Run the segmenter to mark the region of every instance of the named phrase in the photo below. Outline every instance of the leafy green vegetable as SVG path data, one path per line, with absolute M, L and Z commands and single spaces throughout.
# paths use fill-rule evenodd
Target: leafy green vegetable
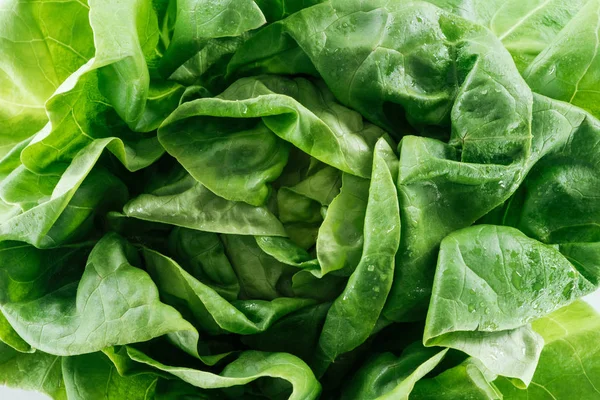
M 150 221 L 163 223 L 211 232 L 238 234 L 273 235 L 284 236 L 285 232 L 279 220 L 265 207 L 255 207 L 244 203 L 227 200 L 217 195 L 185 173 L 179 173 L 171 183 L 148 194 L 143 194 L 129 201 L 123 208 L 126 215 Z
M 87 1 L 35 2 L 24 2 L 16 0 L 11 0 L 4 3 L 0 12 L 2 31 L 0 43 L 0 52 L 5 55 L 0 62 L 1 105 L 0 118 L 2 125 L 0 132 L 0 155 L 7 153 L 14 145 L 34 134 L 46 124 L 48 118 L 44 105 L 63 81 L 89 60 L 94 54 L 91 28 L 88 21 L 88 10 Z M 64 17 L 62 21 L 55 18 L 58 13 Z
M 64 358 L 62 364 L 62 371 L 68 399 L 83 399 L 94 398 L 117 399 L 121 398 L 136 399 L 146 399 L 153 396 L 159 378 L 155 374 L 149 373 L 124 377 L 119 375 L 111 361 L 103 353 L 94 353 Z
M 289 398 L 293 400 L 297 399 L 316 398 L 322 389 L 307 365 L 297 358 L 291 355 L 283 353 L 265 353 L 250 351 L 242 354 L 239 358 L 224 369 L 221 376 L 212 374 L 204 371 L 186 368 L 176 368 L 165 365 L 153 360 L 144 354 L 131 348 L 128 353 L 134 360 L 147 364 L 174 375 L 191 384 L 199 387 L 208 389 L 228 387 L 245 384 L 261 377 L 268 377 L 284 379 L 289 381 L 293 388 L 292 392 Z
M 408 399 L 414 387 L 415 383 L 436 367 L 446 354 L 447 350 L 431 349 L 424 348 L 419 343 L 406 349 L 400 358 L 396 358 L 392 353 L 382 353 L 373 358 L 360 369 L 344 393 L 344 399 L 359 399 L 363 398 L 384 399 Z
M 341 354 L 352 350 L 364 342 L 373 330 L 383 307 L 392 283 L 394 267 L 394 257 L 399 244 L 401 223 L 398 210 L 398 204 L 394 179 L 397 172 L 397 159 L 384 139 L 380 139 L 375 149 L 372 175 L 365 218 L 364 249 L 359 263 L 349 279 L 346 288 L 334 302 L 328 313 L 319 341 L 318 359 L 320 364 L 317 371 L 321 372 Z M 345 336 L 340 337 L 343 331 Z
M 458 397 L 475 400 L 500 400 L 503 398 L 501 393 L 490 380 L 494 379 L 482 365 L 471 359 L 468 359 L 460 365 L 449 369 L 434 377 L 417 382 L 411 395 L 411 399 L 453 399 Z
M 150 250 L 145 250 L 143 254 L 149 272 L 166 298 L 178 298 L 187 305 L 188 311 L 197 319 L 199 324 L 210 333 L 221 333 L 219 329 L 238 334 L 252 334 L 264 331 L 274 322 L 285 315 L 312 304 L 312 300 L 279 297 L 270 302 L 259 300 L 241 300 L 230 304 L 213 290 L 195 279 L 170 259 Z
M 580 274 L 574 266 L 555 249 L 528 238 L 513 228 L 482 225 L 458 231 L 445 238 L 441 245 L 432 297 L 425 328 L 424 344 L 457 348 L 480 359 L 486 367 L 495 373 L 520 379 L 527 385 L 534 373 L 542 343 L 530 328 L 520 328 L 534 319 L 549 313 L 592 291 L 595 287 Z M 484 264 L 481 259 L 491 260 Z
M 31 354 L 21 353 L 11 348 L 3 343 L 0 343 L 0 369 L 2 377 L 0 383 L 9 387 L 20 388 L 26 390 L 34 390 L 48 395 L 55 399 L 63 400 L 67 398 L 61 367 L 61 357 L 44 353 L 37 351 Z
M 593 398 L 598 395 L 597 381 L 598 371 L 595 360 L 598 355 L 598 350 L 594 344 L 597 340 L 600 317 L 588 304 L 578 301 L 549 315 L 534 322 L 534 329 L 544 337 L 545 347 L 541 355 L 539 367 L 534 376 L 531 384 L 527 390 L 519 390 L 502 378 L 495 382 L 506 398 L 522 399 L 527 398 L 540 399 L 553 398 L 558 400 L 563 399 L 578 399 Z M 560 369 L 554 368 L 558 363 L 562 364 Z
M 540 54 L 557 35 L 574 17 L 589 0 L 582 0 L 566 1 L 560 0 L 532 0 L 528 1 L 510 0 L 477 0 L 473 1 L 465 0 L 426 0 L 430 2 L 488 28 L 496 35 L 513 57 L 515 64 L 520 71 L 524 70 L 530 65 L 534 58 Z
M 600 286 L 600 194 L 599 0 L 5 0 L 0 7 L 0 378 L 0 384 L 42 392 L 56 399 L 288 399 L 449 399 L 592 399 L 600 396 L 598 315 L 580 300 Z
M 44 292 L 42 287 L 39 296 L 8 302 L 2 305 L 3 313 L 21 337 L 40 350 L 60 355 L 82 354 L 100 350 L 108 346 L 143 341 L 169 333 L 181 331 L 192 340 L 199 336 L 194 328 L 173 309 L 159 301 L 157 290 L 149 276 L 143 271 L 132 266 L 139 260 L 132 246 L 116 235 L 108 235 L 97 243 L 89 257 L 80 282 L 69 283 L 52 291 Z M 6 248 L 7 254 L 17 252 L 22 251 L 18 246 Z M 187 348 L 192 354 L 196 353 L 196 347 Z
M 600 116 L 600 108 L 598 108 L 598 95 L 595 90 L 595 84 L 598 80 L 599 68 L 600 68 L 596 46 L 598 42 L 598 23 L 600 16 L 600 3 L 596 1 L 589 1 L 579 12 L 556 36 L 550 44 L 532 61 L 523 73 L 529 85 L 538 93 L 560 100 L 574 104 L 598 117 Z M 587 44 L 585 46 L 574 48 L 571 43 L 575 38 Z

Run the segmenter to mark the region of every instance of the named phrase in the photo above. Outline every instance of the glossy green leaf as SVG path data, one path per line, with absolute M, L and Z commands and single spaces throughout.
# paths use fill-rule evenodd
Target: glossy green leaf
M 267 377 L 285 379 L 291 383 L 293 390 L 288 399 L 293 400 L 308 400 L 317 399 L 321 391 L 321 387 L 308 366 L 296 357 L 285 353 L 265 353 L 253 351 L 244 352 L 239 358 L 227 366 L 220 375 L 188 368 L 179 368 L 165 365 L 153 360 L 144 354 L 134 349 L 128 349 L 129 355 L 136 361 L 147 364 L 163 371 L 168 372 L 193 385 L 203 388 L 211 389 L 224 388 L 245 384 L 262 377 Z
M 545 50 L 549 43 L 553 41 L 557 35 L 573 18 L 585 4 L 588 0 L 565 1 L 561 0 L 482 0 L 428 0 L 428 1 L 472 21 L 487 27 L 494 33 L 513 57 L 516 65 L 520 71 L 524 71 L 539 53 Z
M 309 57 L 320 74 L 339 100 L 391 132 L 397 132 L 403 110 L 412 124 L 446 124 L 451 121 L 453 141 L 462 148 L 463 161 L 478 161 L 506 163 L 515 158 L 525 156 L 530 139 L 531 92 L 519 75 L 509 54 L 492 33 L 479 26 L 424 2 L 390 2 L 382 0 L 358 1 L 340 1 L 332 0 L 303 10 L 282 21 L 282 29 L 276 24 L 270 29 L 281 29 L 295 41 Z M 271 37 L 264 34 L 256 36 L 243 46 L 233 63 L 250 64 L 265 55 L 253 51 L 259 42 L 267 49 L 274 44 Z
M 265 207 L 257 207 L 241 202 L 235 202 L 219 197 L 189 175 L 183 173 L 176 176 L 174 180 L 148 194 L 143 194 L 129 201 L 124 207 L 123 211 L 126 215 L 144 220 L 164 223 L 194 229 L 212 232 L 249 235 L 262 235 L 285 236 L 285 232 L 279 220 Z
M 398 359 L 391 353 L 383 353 L 372 357 L 357 373 L 344 391 L 343 399 L 389 399 L 408 400 L 415 383 L 436 367 L 447 353 L 447 349 L 425 348 L 420 344 L 415 344 L 406 349 Z
M 58 355 L 73 355 L 97 351 L 109 346 L 142 341 L 170 333 L 184 332 L 193 343 L 198 334 L 193 327 L 172 308 L 160 302 L 156 286 L 144 271 L 133 266 L 139 261 L 134 248 L 117 235 L 108 235 L 95 246 L 90 255 L 84 272 L 79 282 L 69 283 L 52 291 L 42 292 L 28 301 L 7 302 L 2 305 L 2 310 L 8 320 L 22 338 L 39 350 Z M 196 352 L 195 347 L 188 349 L 192 354 Z
M 296 271 L 296 269 L 281 262 L 265 252 L 260 248 L 253 237 L 237 235 L 224 235 L 223 238 L 226 252 L 236 273 L 240 283 L 240 298 L 245 299 L 256 299 L 271 300 L 287 295 L 284 282 L 290 278 L 292 273 Z
M 594 287 L 559 251 L 527 237 L 514 228 L 480 225 L 458 231 L 450 235 L 442 242 L 424 336 L 424 344 L 454 347 L 480 359 L 487 368 L 497 374 L 520 379 L 526 386 L 533 376 L 542 344 L 537 335 L 524 325 L 557 309 L 592 291 Z
M 35 206 L 21 210 L 13 216 L 0 223 L 0 239 L 25 241 L 41 248 L 56 246 L 76 237 L 86 229 L 93 218 L 95 212 L 119 205 L 124 202 L 127 192 L 122 182 L 112 174 L 104 169 L 92 169 L 106 147 L 113 143 L 112 139 L 96 140 L 79 152 L 67 168 L 60 172 L 60 178 L 47 196 L 41 196 Z M 26 172 L 10 184 L 18 185 L 20 179 L 25 179 L 26 184 L 30 183 L 29 178 L 34 172 L 16 169 L 13 173 Z M 107 192 L 111 192 L 111 197 L 103 198 Z M 8 188 L 4 187 L 4 195 L 6 195 Z M 38 175 L 38 179 L 43 180 L 42 176 Z
M 300 268 L 305 268 L 309 270 L 313 270 L 320 267 L 318 261 L 305 250 L 297 245 L 287 238 L 267 236 L 257 236 L 256 241 L 261 250 L 273 257 L 282 263 Z
M 368 199 L 369 181 L 349 174 L 343 174 L 341 192 L 332 202 L 328 209 L 323 222 L 319 229 L 316 246 L 318 259 L 323 275 L 333 271 L 340 271 L 343 275 L 352 273 L 360 261 L 363 249 L 363 228 Z
M 190 58 L 205 45 L 208 39 L 237 36 L 249 30 L 257 28 L 266 22 L 265 18 L 254 0 L 242 0 L 235 2 L 219 0 L 177 0 L 177 16 L 172 39 L 165 56 L 161 61 L 161 72 L 167 77 L 178 67 Z
M 598 384 L 600 380 L 600 371 L 597 364 L 598 350 L 596 346 L 600 320 L 596 311 L 582 301 L 578 301 L 534 322 L 532 327 L 544 337 L 545 345 L 541 355 L 539 364 L 530 386 L 525 390 L 518 389 L 505 379 L 501 378 L 495 382 L 506 400 L 521 399 L 541 400 L 552 399 L 556 400 L 569 399 L 592 399 L 599 395 Z
M 93 56 L 94 52 L 92 33 L 89 23 L 87 1 L 45 1 L 25 2 L 17 0 L 10 0 L 3 3 L 0 13 L 0 52 L 5 55 L 0 62 L 0 84 L 2 88 L 0 92 L 0 120 L 2 124 L 0 131 L 0 156 L 8 151 L 17 143 L 34 134 L 46 124 L 47 120 L 44 104 L 65 79 Z M 54 18 L 58 13 L 62 16 L 61 20 Z
M 237 276 L 227 257 L 221 240 L 217 234 L 182 228 L 175 228 L 169 236 L 169 249 L 175 260 L 188 272 L 194 277 L 213 289 L 227 300 L 237 299 L 240 288 Z
M 2 312 L 0 312 L 0 341 L 16 350 L 20 352 L 27 353 L 31 353 L 35 351 L 27 342 L 22 339 L 10 324 Z
M 270 192 L 268 184 L 277 178 L 281 173 L 288 157 L 289 145 L 274 134 L 261 122 L 253 120 L 237 120 L 196 117 L 189 113 L 182 117 L 179 113 L 185 110 L 181 106 L 160 129 L 159 138 L 165 149 L 183 165 L 193 177 L 218 195 L 232 201 L 243 201 L 256 206 L 264 204 Z
M 43 353 L 39 351 L 30 354 L 22 353 L 16 351 L 7 345 L 0 343 L 0 383 L 4 386 L 43 393 L 48 395 L 57 400 L 66 400 L 67 396 L 61 368 L 61 357 Z
M 149 249 L 144 249 L 143 254 L 149 274 L 156 283 L 162 295 L 169 299 L 179 299 L 172 304 L 177 308 L 177 303 L 185 303 L 188 313 L 193 315 L 203 329 L 212 334 L 218 334 L 224 331 L 244 335 L 259 333 L 265 330 L 280 318 L 299 309 L 313 304 L 312 300 L 288 298 L 278 298 L 270 302 L 259 300 L 245 300 L 229 302 L 212 289 L 189 274 L 171 259 Z
M 375 149 L 373 172 L 366 212 L 364 233 L 365 241 L 363 252 L 358 266 L 350 277 L 346 287 L 342 293 L 334 302 L 327 316 L 319 342 L 319 365 L 316 370 L 322 374 L 330 363 L 334 362 L 339 355 L 352 350 L 364 342 L 371 333 L 388 296 L 393 277 L 395 254 L 398 248 L 400 236 L 400 222 L 396 189 L 393 179 L 397 162 L 390 146 L 381 138 Z M 389 166 L 386 161 L 391 157 L 396 162 Z
M 444 237 L 456 230 L 470 225 L 482 216 L 504 202 L 516 189 L 522 178 L 522 165 L 503 166 L 494 164 L 487 165 L 464 163 L 460 161 L 458 152 L 452 147 L 434 139 L 406 136 L 400 144 L 400 165 L 398 183 L 398 193 L 401 206 L 400 210 L 403 227 L 400 249 L 397 257 L 394 282 L 389 300 L 383 313 L 389 320 L 419 320 L 426 311 L 432 284 L 439 245 Z
M 600 58 L 597 51 L 600 16 L 600 1 L 589 1 L 584 7 L 581 3 L 579 12 L 541 53 L 535 58 L 524 72 L 524 76 L 532 89 L 537 92 L 552 98 L 574 104 L 591 113 L 596 117 L 600 117 L 600 98 L 595 87 L 600 75 Z M 572 46 L 574 41 L 580 42 L 583 46 Z
M 490 380 L 489 374 L 483 366 L 475 360 L 468 359 L 459 365 L 443 372 L 435 377 L 422 380 L 417 383 L 410 397 L 411 399 L 424 400 L 452 400 L 458 398 L 462 398 L 472 400 L 502 400 L 503 397 L 501 393 Z
M 137 400 L 145 400 L 154 397 L 158 376 L 150 373 L 128 376 L 120 376 L 110 359 L 101 353 L 88 354 L 62 358 L 62 368 L 65 388 L 69 399 L 84 400 L 95 398 L 100 398 L 108 400 L 128 399 Z
M 194 124 L 206 124 L 210 117 L 231 118 L 261 118 L 265 126 L 278 136 L 319 160 L 343 171 L 360 176 L 368 177 L 370 173 L 373 146 L 378 138 L 384 134 L 381 130 L 363 121 L 359 114 L 336 103 L 333 96 L 323 84 L 315 85 L 303 78 L 289 79 L 278 77 L 245 78 L 238 81 L 217 97 L 201 99 L 182 104 L 165 122 L 160 131 L 161 142 L 169 149 L 172 143 L 181 146 L 192 141 L 201 140 L 202 133 L 194 131 L 191 140 L 183 138 L 167 139 L 171 135 L 183 136 L 180 121 L 194 116 Z M 177 157 L 180 151 L 176 150 L 173 154 Z M 189 169 L 184 160 L 179 160 Z M 275 144 L 265 145 L 269 149 Z M 259 161 L 264 155 L 259 154 Z M 237 129 L 243 131 L 247 128 Z
M 179 85 L 160 81 L 152 82 L 149 66 L 157 56 L 156 50 L 160 37 L 158 7 L 161 3 L 148 0 L 132 0 L 124 1 L 110 0 L 106 1 L 90 0 L 90 23 L 93 28 L 96 51 L 92 68 L 97 69 L 99 90 L 109 101 L 119 116 L 135 131 L 150 131 L 157 128 L 165 117 L 178 105 L 179 95 L 172 96 L 173 92 L 181 95 L 183 89 Z
M 537 153 L 538 160 L 523 183 L 525 194 L 518 211 L 514 211 L 516 204 L 505 212 L 520 215 L 516 226 L 530 236 L 547 243 L 584 242 L 600 241 L 600 232 L 598 225 L 600 209 L 595 198 L 600 185 L 598 165 L 600 158 L 595 148 L 600 141 L 600 122 L 581 110 L 555 101 L 545 100 L 539 107 L 540 130 L 545 128 L 546 134 L 539 141 L 545 145 Z M 553 130 L 548 131 L 547 126 L 556 126 Z
M 32 171 L 40 172 L 56 163 L 69 163 L 84 148 L 104 145 L 132 172 L 148 166 L 158 159 L 164 152 L 154 134 L 142 134 L 133 132 L 125 126 L 103 95 L 98 91 L 98 78 L 95 71 L 89 71 L 93 62 L 91 61 L 74 73 L 65 81 L 46 105 L 50 121 L 23 150 L 21 157 L 23 164 Z M 115 138 L 109 143 L 105 143 L 111 138 Z

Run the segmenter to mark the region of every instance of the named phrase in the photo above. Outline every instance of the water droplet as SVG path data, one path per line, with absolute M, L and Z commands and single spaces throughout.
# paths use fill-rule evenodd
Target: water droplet
M 373 265 L 369 265 L 367 268 L 368 271 L 371 272 L 375 270 L 375 266 Z
M 519 290 L 522 290 L 524 285 L 523 284 L 523 280 L 522 275 L 519 271 L 515 270 L 512 275 L 512 283 L 515 288 Z
M 573 283 L 571 282 L 572 283 L 568 283 L 564 288 L 562 293 L 563 297 L 567 298 L 571 298 L 573 290 Z

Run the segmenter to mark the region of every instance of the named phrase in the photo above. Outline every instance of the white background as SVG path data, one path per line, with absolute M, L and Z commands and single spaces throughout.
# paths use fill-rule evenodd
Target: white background
M 51 399 L 47 396 L 39 393 L 33 392 L 28 392 L 20 390 L 7 388 L 5 387 L 0 387 L 0 400 L 46 400 Z M 600 312 L 600 291 L 598 291 L 591 295 L 587 296 L 586 300 L 592 305 Z

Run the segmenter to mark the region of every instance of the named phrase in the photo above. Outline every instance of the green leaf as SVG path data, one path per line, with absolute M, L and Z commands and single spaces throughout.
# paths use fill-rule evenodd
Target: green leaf
M 253 237 L 236 235 L 223 235 L 225 249 L 238 278 L 240 283 L 240 298 L 245 299 L 255 299 L 272 300 L 277 298 L 286 296 L 285 283 L 296 269 L 282 263 L 268 254 L 261 250 Z
M 493 372 L 501 375 L 520 379 L 526 386 L 534 373 L 542 343 L 536 334 L 524 325 L 557 309 L 592 291 L 594 288 L 559 251 L 527 237 L 514 228 L 485 225 L 480 225 L 458 231 L 450 235 L 442 242 L 424 335 L 424 343 L 429 346 L 437 345 L 457 348 L 481 360 L 485 366 Z
M 482 27 L 427 3 L 388 2 L 383 0 L 347 1 L 331 0 L 300 11 L 272 27 L 291 37 L 310 59 L 328 86 L 341 103 L 351 107 L 390 132 L 400 134 L 404 112 L 409 122 L 415 125 L 452 123 L 452 143 L 462 148 L 462 160 L 469 162 L 507 163 L 526 156 L 531 138 L 530 130 L 532 93 L 519 75 L 509 54 L 493 34 Z M 262 34 L 250 39 L 240 50 L 240 55 L 231 62 L 238 65 L 251 64 L 265 57 L 264 52 L 253 51 L 260 46 L 281 50 L 280 44 L 270 35 Z
M 510 400 L 517 399 L 552 399 L 556 400 L 571 399 L 590 399 L 598 396 L 598 384 L 600 380 L 600 371 L 598 361 L 598 350 L 596 346 L 600 324 L 600 319 L 597 312 L 590 306 L 582 301 L 578 301 L 534 322 L 532 327 L 544 337 L 545 345 L 540 358 L 539 364 L 531 383 L 527 390 L 521 390 L 515 387 L 504 378 L 499 378 L 495 383 L 504 395 L 504 399 Z
M 142 134 L 132 132 L 122 121 L 98 89 L 98 78 L 96 72 L 89 69 L 93 67 L 93 61 L 90 61 L 69 77 L 46 104 L 50 121 L 23 150 L 21 157 L 23 164 L 32 171 L 41 172 L 57 163 L 70 163 L 82 149 L 98 146 L 105 146 L 132 172 L 146 167 L 158 159 L 164 152 L 157 139 L 155 134 Z
M 349 385 L 344 391 L 342 399 L 348 400 L 355 399 L 389 399 L 408 400 L 415 384 L 441 362 L 448 350 L 444 349 L 426 348 L 418 343 L 407 348 L 399 358 L 390 353 L 384 353 L 373 356 L 361 368 L 352 379 Z
M 221 296 L 230 301 L 237 299 L 240 288 L 238 279 L 232 266 L 225 254 L 224 247 L 221 240 L 217 234 L 182 228 L 174 228 L 169 237 L 169 249 L 175 260 L 188 272 L 194 277 L 213 289 Z
M 328 209 L 323 222 L 319 229 L 316 246 L 318 260 L 321 267 L 322 275 L 335 271 L 346 275 L 352 273 L 360 261 L 363 249 L 363 229 L 369 190 L 369 181 L 349 174 L 342 174 L 342 188 L 340 194 L 335 197 Z
M 66 357 L 62 359 L 62 370 L 67 394 L 69 399 L 80 400 L 85 400 L 94 398 L 110 400 L 127 399 L 138 400 L 145 400 L 154 397 L 158 376 L 151 373 L 147 373 L 129 376 L 121 376 L 108 357 L 101 353 L 93 353 L 84 355 Z
M 600 2 L 593 0 L 584 5 L 580 4 L 578 13 L 553 40 L 531 63 L 523 74 L 532 90 L 555 99 L 571 103 L 578 106 L 592 114 L 596 117 L 600 117 L 600 98 L 596 90 L 596 83 L 600 77 L 600 58 L 597 53 L 600 16 Z M 572 46 L 573 41 L 583 44 L 580 46 Z
M 172 39 L 164 57 L 161 61 L 160 68 L 164 76 L 169 76 L 172 72 L 204 47 L 208 39 L 238 36 L 245 32 L 259 27 L 266 22 L 265 18 L 254 0 L 240 0 L 235 2 L 219 0 L 177 0 L 177 16 Z
M 330 274 L 322 276 L 318 273 L 312 270 L 303 270 L 294 274 L 292 278 L 292 292 L 297 296 L 307 298 L 312 298 L 321 301 L 331 301 L 338 297 L 345 287 L 347 282 L 347 278 Z
M 193 117 L 194 126 L 207 124 L 211 117 L 227 118 L 222 122 L 231 125 L 233 130 L 244 131 L 250 127 L 242 125 L 241 129 L 231 122 L 232 118 L 242 119 L 261 118 L 265 126 L 278 136 L 319 160 L 345 172 L 368 178 L 370 174 L 373 147 L 377 139 L 383 135 L 383 131 L 363 121 L 359 114 L 336 103 L 333 96 L 324 85 L 312 83 L 304 78 L 288 79 L 280 77 L 272 77 L 248 78 L 237 81 L 218 97 L 198 99 L 181 105 L 164 123 L 160 131 L 160 140 L 188 169 L 193 170 L 180 155 L 181 151 L 170 146 L 184 146 L 192 141 L 202 140 L 203 134 L 196 130 L 182 129 L 179 121 Z M 183 136 L 182 131 L 188 132 L 191 138 L 166 138 L 174 135 Z M 192 174 L 210 187 L 201 175 Z M 277 149 L 275 143 L 263 146 Z M 264 163 L 262 153 L 258 160 Z
M 317 374 L 324 373 L 329 364 L 335 361 L 338 356 L 352 350 L 360 345 L 369 337 L 382 310 L 392 283 L 394 267 L 394 258 L 400 241 L 400 222 L 396 189 L 393 178 L 397 167 L 397 161 L 393 152 L 385 140 L 380 138 L 375 150 L 373 170 L 365 219 L 364 235 L 365 239 L 363 252 L 359 265 L 350 277 L 346 287 L 342 293 L 334 302 L 328 314 L 319 341 Z M 386 163 L 390 157 L 395 161 L 391 166 Z
M 286 187 L 283 187 L 277 191 L 277 208 L 279 220 L 285 224 L 288 223 L 310 223 L 319 225 L 323 219 L 321 211 L 322 207 L 319 203 L 305 196 L 295 192 Z
M 43 105 L 66 78 L 93 57 L 94 50 L 92 32 L 89 23 L 87 1 L 46 1 L 24 2 L 16 0 L 9 0 L 3 4 L 0 14 L 0 52 L 6 55 L 0 62 L 0 68 L 3 72 L 0 76 L 0 104 L 2 105 L 0 113 L 0 157 L 20 141 L 33 135 L 45 125 L 48 119 Z M 61 14 L 60 20 L 54 16 Z
M 328 166 L 324 166 L 308 176 L 306 178 L 295 185 L 287 188 L 294 193 L 304 196 L 319 203 L 324 206 L 330 205 L 334 198 L 339 194 L 341 185 L 341 174 L 339 170 Z
M 16 351 L 7 345 L 0 343 L 0 385 L 30 391 L 35 391 L 46 394 L 57 400 L 66 400 L 67 396 L 61 368 L 61 357 L 55 356 L 38 351 L 30 354 L 22 353 Z
M 473 224 L 476 220 L 504 202 L 517 188 L 522 178 L 522 165 L 503 166 L 495 164 L 487 165 L 460 162 L 460 157 L 456 149 L 435 139 L 406 136 L 400 144 L 400 165 L 398 183 L 398 194 L 401 206 L 400 211 L 403 228 L 400 248 L 396 261 L 395 276 L 389 300 L 384 310 L 384 314 L 387 319 L 398 321 L 411 321 L 421 319 L 427 310 L 440 242 L 450 233 Z
M 164 365 L 150 358 L 136 349 L 128 348 L 128 352 L 132 359 L 138 362 L 147 364 L 160 370 L 170 373 L 191 384 L 201 388 L 211 389 L 226 388 L 249 383 L 261 377 L 267 377 L 284 379 L 291 383 L 293 390 L 289 398 L 291 400 L 310 400 L 317 399 L 321 391 L 321 386 L 308 366 L 297 357 L 284 353 L 265 353 L 254 351 L 248 351 L 241 354 L 239 358 L 227 366 L 220 375 L 189 368 L 180 368 Z
M 188 228 L 211 232 L 250 235 L 263 235 L 282 236 L 286 235 L 282 225 L 272 213 L 265 207 L 255 207 L 242 202 L 235 202 L 219 197 L 189 175 L 181 172 L 174 180 L 148 194 L 143 194 L 129 201 L 124 207 L 123 211 L 125 215 L 149 221 L 165 223 Z
M 305 268 L 309 270 L 313 270 L 320 267 L 318 261 L 305 250 L 297 245 L 287 238 L 267 236 L 258 236 L 255 238 L 258 245 L 262 250 L 282 263 L 300 268 Z
M 156 286 L 144 271 L 133 266 L 139 259 L 133 247 L 115 234 L 109 234 L 96 245 L 90 255 L 84 272 L 79 282 L 74 282 L 44 293 L 43 289 L 38 289 L 40 294 L 30 299 L 2 304 L 2 311 L 20 336 L 34 347 L 49 353 L 59 355 L 73 355 L 98 351 L 109 346 L 144 341 L 166 334 L 183 335 L 192 343 L 198 339 L 197 331 L 172 308 L 160 302 Z M 32 266 L 39 269 L 53 268 L 40 263 Z M 193 354 L 197 351 L 195 347 L 185 349 Z M 19 247 L 11 249 L 19 252 Z
M 247 38 L 248 34 L 243 35 L 234 37 L 226 37 L 207 40 L 203 48 L 190 58 L 172 73 L 169 79 L 177 82 L 182 85 L 187 86 L 191 89 L 195 86 L 199 86 L 209 90 L 210 93 L 219 93 L 227 87 L 229 82 L 225 77 L 227 66 L 233 55 Z
M 265 331 L 270 326 L 279 319 L 297 310 L 313 304 L 312 300 L 287 298 L 278 298 L 270 302 L 259 300 L 246 300 L 230 302 L 223 298 L 215 291 L 192 276 L 169 258 L 149 249 L 144 249 L 143 254 L 149 274 L 156 283 L 162 295 L 167 299 L 178 299 L 172 303 L 176 308 L 178 303 L 184 304 L 187 312 L 192 314 L 201 327 L 211 334 L 220 334 L 224 331 L 244 335 L 253 334 Z
M 151 82 L 149 63 L 156 63 L 153 59 L 157 57 L 156 50 L 160 38 L 158 4 L 150 0 L 106 1 L 90 0 L 90 23 L 94 32 L 94 39 L 96 50 L 92 69 L 97 69 L 99 90 L 108 100 L 118 114 L 133 131 L 150 131 L 157 128 L 160 123 L 177 105 L 183 88 L 176 84 L 161 81 Z
M 159 129 L 159 139 L 164 148 L 184 166 L 192 176 L 216 194 L 231 201 L 244 201 L 255 206 L 263 205 L 270 193 L 269 183 L 276 179 L 281 173 L 288 159 L 289 145 L 274 134 L 260 121 L 240 119 L 236 120 L 227 119 L 209 118 L 194 115 L 193 110 L 183 113 L 185 105 L 177 110 Z
M 301 358 L 307 362 L 311 360 L 318 342 L 319 336 L 328 311 L 332 303 L 324 303 L 304 308 L 286 316 L 273 324 L 271 327 L 264 332 L 254 335 L 245 336 L 242 341 L 253 348 L 261 351 L 274 352 L 284 352 L 289 353 Z M 295 332 L 291 336 L 290 332 Z
M 572 19 L 588 0 L 563 1 L 559 0 L 530 0 L 526 1 L 514 0 L 428 0 L 429 2 L 489 28 L 495 34 L 512 56 L 519 71 L 524 71 L 534 59 L 540 53 L 552 42 L 559 33 Z
M 540 138 L 536 156 L 532 161 L 536 161 L 523 184 L 524 196 L 518 210 L 514 210 L 516 204 L 506 211 L 518 215 L 517 227 L 530 236 L 547 243 L 584 242 L 600 241 L 600 232 L 598 224 L 600 217 L 600 207 L 594 198 L 600 186 L 599 169 L 600 156 L 594 148 L 600 141 L 600 122 L 581 110 L 550 99 L 544 99 L 536 109 L 534 129 L 546 132 Z
M 491 381 L 489 374 L 483 366 L 475 360 L 471 359 L 467 359 L 466 361 L 457 366 L 447 370 L 432 378 L 424 379 L 418 382 L 415 386 L 411 394 L 410 399 L 423 400 L 452 400 L 457 398 L 461 398 L 473 400 L 502 400 L 502 395 Z
M 95 214 L 112 207 L 122 204 L 127 193 L 127 189 L 119 179 L 104 169 L 100 168 L 92 169 L 100 157 L 105 147 L 114 142 L 110 138 L 93 142 L 78 153 L 67 168 L 60 172 L 60 178 L 47 197 L 41 196 L 38 204 L 30 208 L 23 209 L 0 223 L 0 240 L 15 240 L 24 241 L 40 248 L 44 248 L 56 246 L 81 235 L 89 226 Z M 40 176 L 24 169 L 18 169 L 12 172 L 20 175 L 13 181 L 5 181 L 6 185 L 14 185 L 18 186 L 22 184 L 19 180 L 24 179 L 25 187 L 31 182 L 32 174 L 37 176 L 41 180 Z M 3 187 L 5 199 L 9 190 L 14 190 L 14 188 Z M 111 197 L 103 197 L 107 192 L 111 192 Z M 23 196 L 23 192 L 19 192 L 19 197 Z
M 35 351 L 27 342 L 22 339 L 10 324 L 2 312 L 0 310 L 0 341 L 16 350 L 20 352 L 27 353 L 31 353 Z

